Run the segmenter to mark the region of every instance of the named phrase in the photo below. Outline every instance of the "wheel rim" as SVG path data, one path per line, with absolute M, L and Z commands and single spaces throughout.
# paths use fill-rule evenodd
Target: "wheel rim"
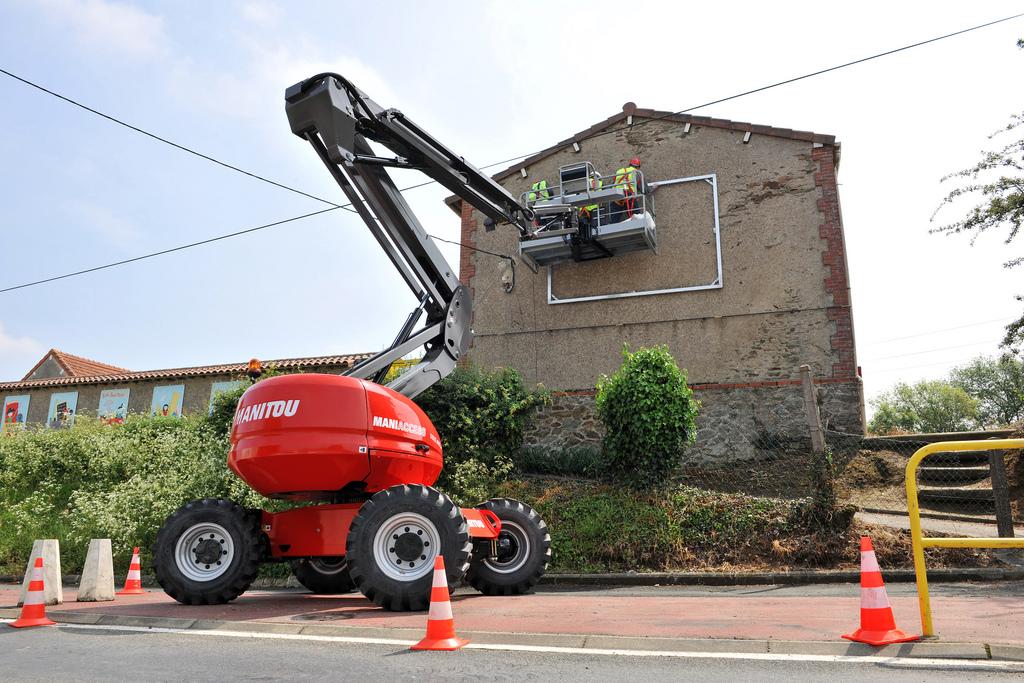
M 511 521 L 502 520 L 499 540 L 506 539 L 510 541 L 514 551 L 509 557 L 502 559 L 485 558 L 483 562 L 489 569 L 497 573 L 506 574 L 519 570 L 526 562 L 530 555 L 531 544 L 529 536 L 521 525 Z
M 424 576 L 432 570 L 434 561 L 440 550 L 440 536 L 436 527 L 430 520 L 419 514 L 408 512 L 394 515 L 386 520 L 379 528 L 375 536 L 373 546 L 375 562 L 382 572 L 390 578 L 400 581 L 412 581 Z
M 309 560 L 310 566 L 318 573 L 324 575 L 336 575 L 347 569 L 347 566 L 345 557 L 316 557 Z
M 235 552 L 231 535 L 221 526 L 211 522 L 204 522 L 193 525 L 184 531 L 176 543 L 174 557 L 177 568 L 188 579 L 199 582 L 211 581 L 222 575 L 232 563 Z

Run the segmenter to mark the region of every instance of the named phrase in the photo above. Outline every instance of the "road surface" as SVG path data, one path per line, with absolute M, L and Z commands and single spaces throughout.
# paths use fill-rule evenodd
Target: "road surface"
M 777 680 L 868 681 L 1019 680 L 1024 667 L 1021 663 L 986 661 L 888 660 L 866 663 L 862 657 L 855 661 L 801 660 L 799 655 L 776 655 L 750 659 L 755 655 L 664 657 L 660 656 L 467 649 L 453 653 L 409 651 L 401 645 L 212 635 L 200 635 L 78 626 L 16 630 L 0 624 L 0 678 L 5 681 L 98 681 L 121 680 L 148 681 L 316 681 L 325 680 L 550 681 L 595 683 L 599 681 L 742 681 Z

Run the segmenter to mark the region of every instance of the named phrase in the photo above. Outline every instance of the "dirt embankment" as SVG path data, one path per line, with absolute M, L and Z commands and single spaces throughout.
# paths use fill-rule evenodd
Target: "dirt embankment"
M 858 569 L 860 535 L 871 536 L 881 565 L 888 569 L 913 567 L 909 532 L 888 527 L 849 521 L 850 516 L 842 516 L 831 529 L 808 523 L 803 502 L 778 498 L 763 498 L 684 487 L 656 493 L 640 493 L 594 481 L 531 477 L 502 485 L 497 494 L 518 498 L 535 507 L 549 524 L 554 554 L 551 571 L 572 572 L 645 571 L 778 571 L 815 568 Z M 988 551 L 965 549 L 950 550 L 928 551 L 929 567 L 986 567 L 1000 564 Z

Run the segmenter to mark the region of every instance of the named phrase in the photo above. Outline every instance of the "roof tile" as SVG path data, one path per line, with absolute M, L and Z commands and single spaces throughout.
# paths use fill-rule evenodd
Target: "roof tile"
M 184 378 L 224 374 L 242 373 L 247 370 L 248 362 L 143 371 L 130 371 L 122 369 L 116 373 L 107 372 L 85 376 L 68 376 L 35 380 L 25 380 L 14 382 L 0 382 L 0 391 L 23 390 L 72 385 L 103 384 L 141 381 L 159 379 Z M 264 367 L 273 367 L 284 370 L 294 370 L 331 365 L 349 367 L 373 355 L 369 353 L 283 359 L 263 361 Z M 108 368 L 114 367 L 96 364 Z

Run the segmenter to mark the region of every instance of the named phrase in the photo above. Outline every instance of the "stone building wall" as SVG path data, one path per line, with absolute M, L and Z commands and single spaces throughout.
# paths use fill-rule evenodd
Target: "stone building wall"
M 698 431 L 695 443 L 686 450 L 685 459 L 690 464 L 713 465 L 763 458 L 766 453 L 788 448 L 807 448 L 810 444 L 802 387 L 799 383 L 778 383 L 771 385 L 693 387 L 695 397 L 701 404 L 697 420 Z M 556 451 L 600 447 L 604 429 L 596 414 L 593 391 L 555 393 L 551 403 L 536 414 L 525 436 L 524 446 Z M 824 382 L 816 386 L 819 408 L 824 428 L 828 430 L 862 434 L 863 415 L 859 402 L 862 391 L 859 381 L 846 382 Z
M 528 383 L 538 382 L 557 392 L 554 403 L 539 413 L 526 444 L 557 449 L 599 444 L 602 428 L 593 416 L 593 388 L 599 375 L 613 373 L 621 363 L 621 349 L 666 344 L 704 403 L 693 457 L 710 461 L 753 458 L 766 435 L 800 435 L 806 432 L 798 367 L 807 364 L 817 385 L 822 416 L 829 428 L 858 434 L 864 431 L 863 392 L 857 369 L 850 290 L 837 180 L 839 145 L 832 136 L 639 109 L 629 103 L 620 116 L 612 117 L 498 174 L 495 179 L 516 196 L 539 179 L 555 180 L 560 165 L 588 160 L 600 171 L 612 170 L 638 154 L 647 181 L 717 175 L 722 271 L 721 286 L 701 290 L 552 304 L 549 295 L 565 298 L 700 285 L 714 280 L 713 197 L 708 183 L 692 182 L 663 186 L 654 193 L 659 249 L 586 262 L 557 264 L 534 273 L 524 267 L 515 267 L 515 286 L 509 293 L 501 284 L 509 264 L 473 248 L 500 254 L 516 254 L 518 237 L 513 229 L 484 230 L 481 215 L 464 202 L 451 202 L 462 217 L 460 278 L 472 291 L 474 340 L 468 356 L 477 365 L 514 367 Z

